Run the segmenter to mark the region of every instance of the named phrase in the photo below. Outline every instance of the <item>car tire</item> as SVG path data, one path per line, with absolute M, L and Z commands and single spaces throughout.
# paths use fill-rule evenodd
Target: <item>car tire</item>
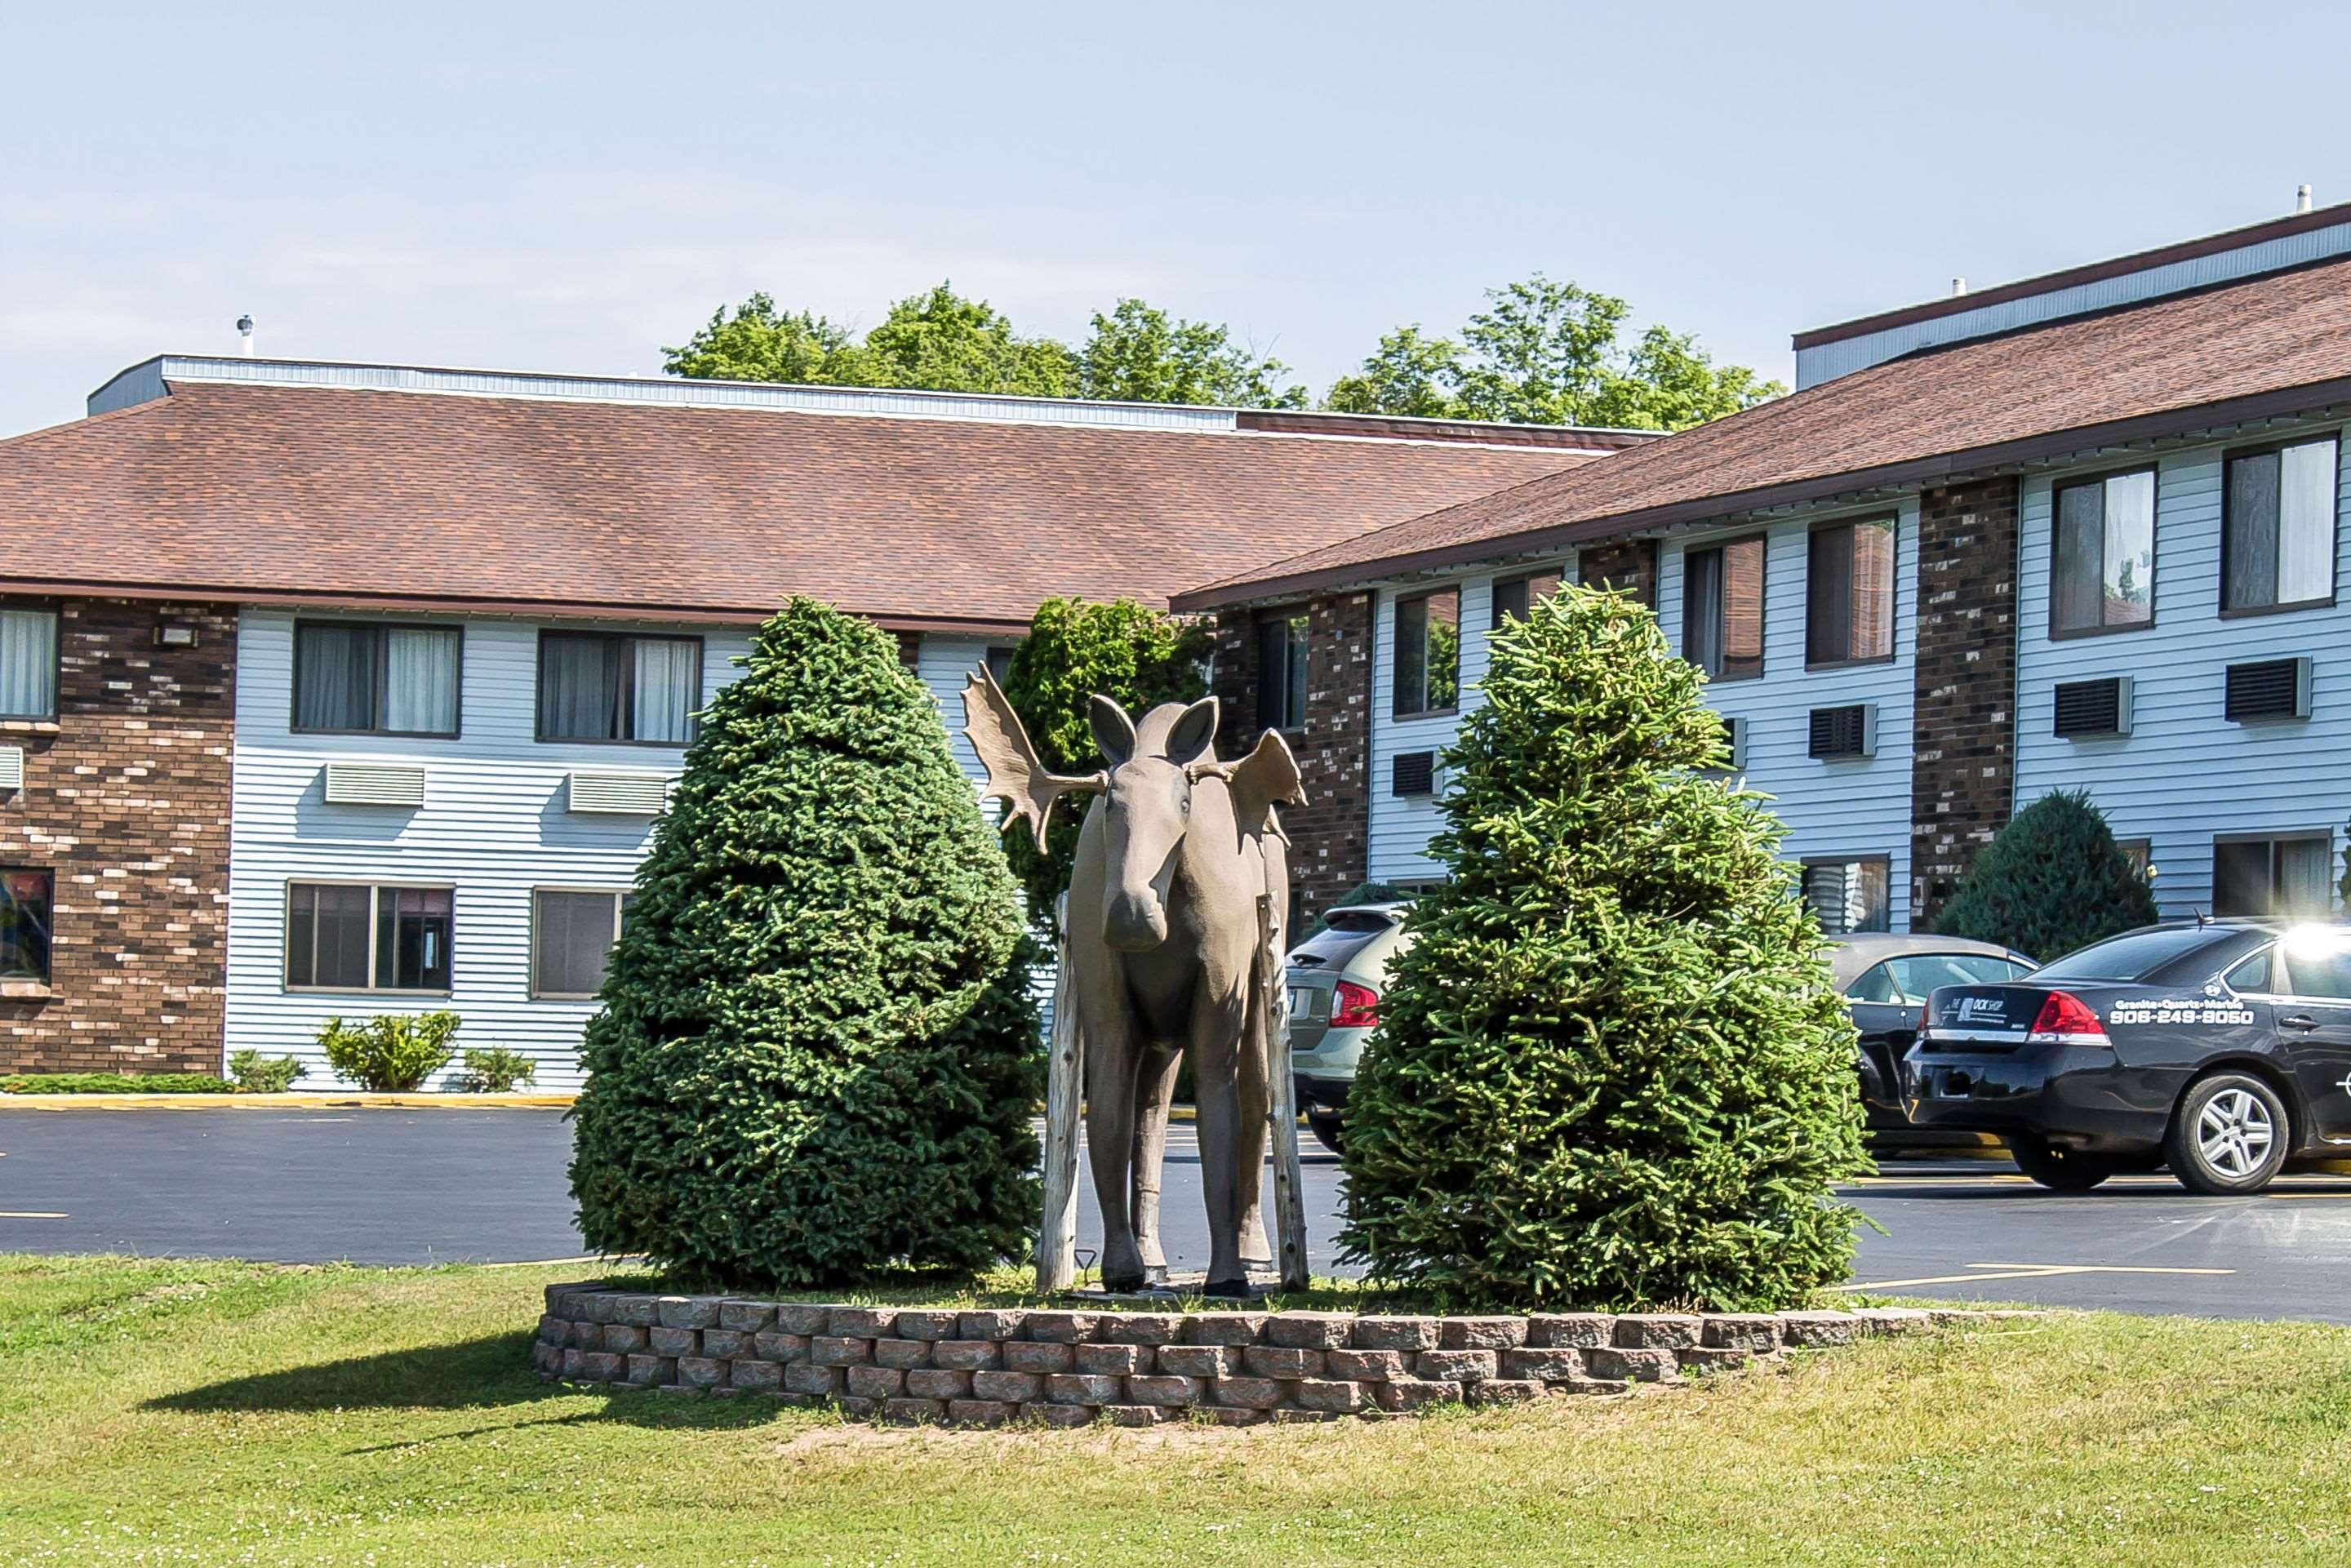
M 1320 1111 L 1309 1111 L 1306 1115 L 1310 1129 L 1318 1142 L 1329 1152 L 1335 1155 L 1343 1154 L 1342 1138 L 1342 1119 L 1337 1114 Z
M 2277 1176 L 2292 1149 L 2290 1113 L 2278 1092 L 2263 1080 L 2242 1072 L 2219 1072 L 2192 1084 L 2177 1107 L 2165 1139 L 2167 1161 L 2175 1177 L 2191 1192 L 2210 1196 L 2241 1196 L 2261 1191 Z
M 2037 1184 L 2054 1191 L 2072 1193 L 2088 1192 L 2122 1169 L 2117 1156 L 2065 1148 L 2034 1136 L 2020 1135 L 2007 1140 L 2011 1154 L 2022 1172 Z

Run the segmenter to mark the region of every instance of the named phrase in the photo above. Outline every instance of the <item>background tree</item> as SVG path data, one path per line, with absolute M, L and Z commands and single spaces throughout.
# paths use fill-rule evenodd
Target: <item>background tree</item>
M 1416 901 L 1407 922 L 1416 944 L 1397 961 L 1348 1105 L 1346 1253 L 1379 1278 L 1478 1308 L 1786 1307 L 1847 1274 L 1853 1212 L 1832 1200 L 1832 1184 L 1862 1167 L 1852 1023 L 1823 962 L 1823 938 L 1777 852 L 1782 831 L 1754 796 L 1700 771 L 1723 761 L 1722 725 L 1700 702 L 1701 675 L 1670 653 L 1653 616 L 1627 596 L 1569 588 L 1495 632 L 1483 701 L 1446 758 L 1455 776 L 1433 851 L 1452 874 Z
M 1234 407 L 1307 407 L 1310 394 L 1302 384 L 1276 388 L 1290 369 L 1276 358 L 1259 356 L 1233 341 L 1226 326 L 1178 319 L 1132 297 L 1119 300 L 1111 314 L 1094 313 L 1091 338 L 1079 357 L 1079 394 L 1089 398 L 1144 402 L 1207 404 Z
M 961 298 L 945 281 L 925 293 L 897 301 L 862 343 L 864 384 L 885 387 L 1065 398 L 1076 392 L 1074 358 L 1064 345 L 1051 340 L 1017 335 L 1009 319 L 986 302 Z
M 1338 411 L 1651 429 L 1679 429 L 1784 394 L 1786 388 L 1741 366 L 1716 366 L 1689 336 L 1652 326 L 1630 349 L 1618 342 L 1630 308 L 1625 300 L 1538 275 L 1489 292 L 1489 308 L 1472 316 L 1456 339 L 1426 337 L 1416 324 L 1388 334 L 1360 371 L 1333 383 L 1324 406 Z
M 860 356 L 848 330 L 808 311 L 782 311 L 766 293 L 754 293 L 739 308 L 720 309 L 683 345 L 664 349 L 664 370 L 670 374 L 704 379 L 760 381 L 808 384 L 868 384 Z
M 2043 796 L 2015 815 L 1977 855 L 1957 892 L 1936 918 L 1936 929 L 1944 934 L 1998 943 L 2045 962 L 2095 941 L 2156 921 L 2158 911 L 2146 875 L 2118 846 L 2102 812 L 2084 792 L 2058 791 Z
M 743 675 L 714 698 L 638 877 L 637 895 L 585 1039 L 571 1185 L 591 1249 L 643 1255 L 678 1273 L 740 1288 L 845 1281 L 901 1267 L 974 1270 L 1020 1251 L 1035 1224 L 1037 1144 L 1029 1127 L 1040 1059 L 1016 885 L 953 758 L 935 704 L 880 630 L 814 601 L 797 598 L 758 632 Z
M 1089 773 L 1102 765 L 1088 718 L 1089 697 L 1097 691 L 1113 696 L 1137 716 L 1165 702 L 1189 703 L 1207 694 L 1206 665 L 1212 645 L 1207 628 L 1127 601 L 1099 604 L 1058 598 L 1041 603 L 1012 662 L 1004 687 L 1047 768 L 1068 773 Z M 1007 854 L 1026 894 L 1030 919 L 1039 931 L 1050 934 L 1055 900 L 1069 882 L 1082 812 L 1062 809 L 1051 817 L 1045 852 L 1040 855 L 1025 828 L 1004 836 Z

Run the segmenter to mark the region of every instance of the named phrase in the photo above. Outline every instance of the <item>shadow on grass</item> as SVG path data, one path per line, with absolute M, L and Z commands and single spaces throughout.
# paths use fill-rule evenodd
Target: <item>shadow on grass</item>
M 408 1410 L 419 1411 L 513 1410 L 586 1397 L 601 1401 L 598 1407 L 477 1430 L 506 1430 L 516 1425 L 573 1425 L 608 1421 L 644 1427 L 727 1428 L 756 1427 L 801 1413 L 771 1398 L 676 1396 L 639 1389 L 605 1390 L 543 1382 L 530 1365 L 532 1334 L 521 1331 L 463 1342 L 349 1358 L 227 1379 L 148 1400 L 142 1409 L 184 1414 Z M 476 1434 L 436 1433 L 432 1441 Z

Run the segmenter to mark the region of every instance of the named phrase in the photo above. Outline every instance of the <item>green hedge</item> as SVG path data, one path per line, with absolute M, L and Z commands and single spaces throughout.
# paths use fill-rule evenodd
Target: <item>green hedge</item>
M 25 1094 L 167 1093 L 223 1094 L 238 1092 L 238 1085 L 221 1078 L 193 1073 L 129 1074 L 104 1072 L 61 1072 L 57 1073 L 25 1073 L 0 1075 L 0 1092 Z

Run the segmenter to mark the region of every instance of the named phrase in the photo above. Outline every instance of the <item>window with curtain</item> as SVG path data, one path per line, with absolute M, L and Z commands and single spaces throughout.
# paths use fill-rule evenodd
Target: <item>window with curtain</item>
M 2334 852 L 2330 835 L 2309 834 L 2262 839 L 2216 841 L 2214 848 L 2213 911 L 2216 915 L 2321 918 L 2332 913 Z
M 53 912 L 53 873 L 38 870 L 0 870 L 0 979 L 29 980 L 46 984 L 49 980 Z
M 1258 621 L 1258 712 L 1259 727 L 1290 730 L 1304 727 L 1305 705 L 1308 672 L 1309 617 L 1304 614 L 1276 614 Z
M 2152 622 L 2153 557 L 2157 492 L 2156 470 L 2145 468 L 2058 486 L 2053 497 L 2051 620 L 2053 635 L 2131 629 Z
M 459 730 L 462 631 L 456 627 L 393 625 L 332 622 L 302 622 L 295 627 L 294 712 L 292 727 L 297 731 L 455 737 Z
M 1717 682 L 1760 678 L 1762 674 L 1765 539 L 1759 536 L 1685 553 L 1683 582 L 1683 654 Z
M 1817 528 L 1809 537 L 1807 575 L 1807 664 L 1816 665 L 1890 660 L 1893 655 L 1896 524 L 1890 517 Z
M 1890 861 L 1885 858 L 1866 858 L 1845 861 L 1806 861 L 1802 867 L 1802 896 L 1818 917 L 1823 932 L 1831 936 L 1888 931 L 1890 924 Z
M 1397 601 L 1395 615 L 1393 713 L 1399 717 L 1451 710 L 1458 700 L 1459 590 L 1446 589 Z
M 1534 604 L 1555 594 L 1562 584 L 1562 572 L 1556 568 L 1545 571 L 1498 580 L 1492 587 L 1489 628 L 1499 628 L 1506 618 L 1524 619 Z
M 0 717 L 38 720 L 55 719 L 57 713 L 57 641 L 58 616 L 53 610 L 0 609 Z
M 2225 463 L 2221 604 L 2224 611 L 2256 611 L 2333 602 L 2337 507 L 2338 440 L 2332 437 L 2231 455 Z
M 290 988 L 444 992 L 451 990 L 454 929 L 454 894 L 450 888 L 295 883 L 288 885 L 285 983 Z
M 536 997 L 570 998 L 592 997 L 600 991 L 611 953 L 623 927 L 634 901 L 633 893 L 540 889 L 534 894 L 532 989 Z
M 695 737 L 694 716 L 700 705 L 703 645 L 701 638 L 543 631 L 540 637 L 538 733 L 540 739 L 684 745 Z

